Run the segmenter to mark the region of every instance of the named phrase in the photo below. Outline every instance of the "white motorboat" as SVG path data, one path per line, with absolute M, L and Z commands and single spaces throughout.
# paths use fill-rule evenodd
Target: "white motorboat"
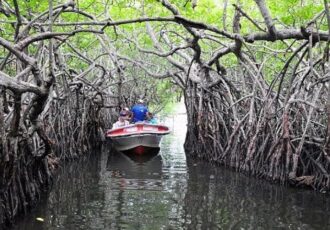
M 145 147 L 152 148 L 158 148 L 162 137 L 170 133 L 170 131 L 168 127 L 164 125 L 157 125 L 145 123 L 138 123 L 134 124 L 131 124 L 127 126 L 122 127 L 109 130 L 106 133 L 106 137 L 112 140 L 115 148 L 119 151 L 124 151 L 134 149 L 136 149 L 135 153 L 142 154 L 144 153 Z

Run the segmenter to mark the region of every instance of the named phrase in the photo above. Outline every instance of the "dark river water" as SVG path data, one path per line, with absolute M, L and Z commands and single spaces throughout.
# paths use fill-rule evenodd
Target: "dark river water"
M 18 230 L 81 229 L 231 229 L 330 229 L 330 196 L 307 190 L 289 188 L 248 177 L 228 169 L 197 161 L 186 159 L 183 147 L 186 123 L 185 114 L 181 112 L 165 121 L 171 128 L 173 132 L 162 140 L 160 151 L 146 157 L 137 157 L 125 154 L 112 152 L 105 148 L 99 153 L 92 153 L 88 158 L 64 165 L 60 168 L 52 189 L 47 196 L 43 198 L 40 204 L 25 217 L 21 217 L 13 229 Z

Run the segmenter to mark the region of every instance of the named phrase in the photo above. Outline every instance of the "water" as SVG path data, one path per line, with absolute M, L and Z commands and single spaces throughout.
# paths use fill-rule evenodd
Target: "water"
M 139 158 L 129 155 L 105 152 L 62 166 L 56 179 L 52 190 L 32 212 L 25 217 L 20 219 L 13 229 L 17 230 L 84 229 L 232 229 L 330 229 L 330 197 L 326 195 L 307 190 L 295 189 L 272 184 L 242 175 L 221 167 L 217 167 L 210 164 L 186 159 L 182 145 L 184 141 L 186 123 L 184 111 L 180 108 L 178 114 L 165 121 L 173 130 L 172 134 L 163 139 L 160 152 L 145 158 Z M 41 217 L 43 222 L 36 220 Z

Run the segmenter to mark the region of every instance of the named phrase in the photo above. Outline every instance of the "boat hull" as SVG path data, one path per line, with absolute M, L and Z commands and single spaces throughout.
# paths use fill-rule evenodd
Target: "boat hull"
M 114 146 L 118 151 L 136 150 L 135 153 L 140 154 L 145 153 L 147 148 L 158 148 L 162 137 L 170 132 L 168 127 L 163 125 L 156 125 L 140 123 L 138 124 L 133 124 L 128 126 L 122 127 L 116 129 L 108 130 L 106 134 L 107 138 L 111 139 Z
M 141 134 L 143 135 L 138 135 L 124 136 L 115 138 L 111 138 L 113 143 L 115 147 L 118 151 L 124 151 L 128 150 L 141 146 L 153 148 L 158 148 L 162 137 L 161 135 Z

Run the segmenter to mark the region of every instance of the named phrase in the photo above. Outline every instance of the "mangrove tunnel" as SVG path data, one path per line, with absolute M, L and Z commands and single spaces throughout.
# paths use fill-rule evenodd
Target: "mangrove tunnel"
M 330 192 L 330 65 L 329 61 L 330 25 L 329 5 L 327 0 L 150 0 L 44 0 L 0 0 L 0 226 L 10 226 L 17 216 L 28 212 L 52 186 L 54 174 L 67 161 L 85 156 L 92 150 L 100 147 L 105 141 L 104 133 L 116 120 L 121 109 L 132 105 L 139 99 L 144 99 L 156 114 L 162 111 L 170 111 L 174 104 L 183 98 L 187 114 L 187 131 L 184 146 L 187 159 L 199 159 L 228 167 L 238 172 L 273 182 L 316 190 L 321 194 Z

